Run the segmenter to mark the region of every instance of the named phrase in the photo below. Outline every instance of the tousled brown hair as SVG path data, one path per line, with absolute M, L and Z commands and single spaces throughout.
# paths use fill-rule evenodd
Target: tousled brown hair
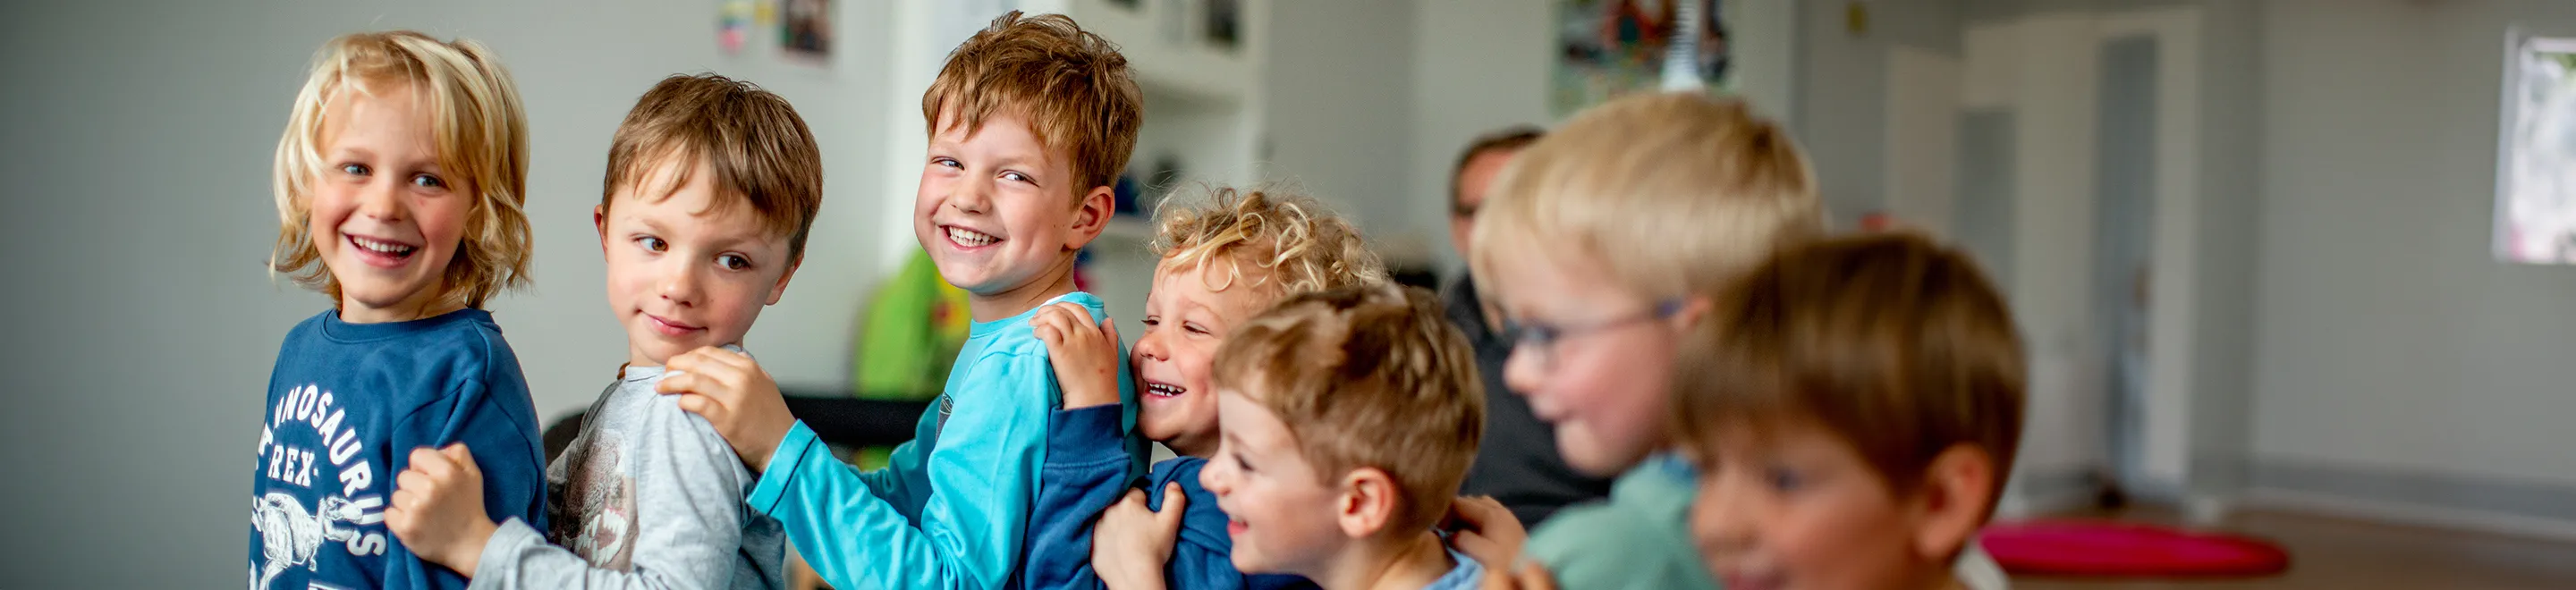
M 612 206 L 617 191 L 633 187 L 639 196 L 658 199 L 640 184 L 651 170 L 666 165 L 676 170 L 669 181 L 670 188 L 685 186 L 699 159 L 709 162 L 719 194 L 743 198 L 767 233 L 787 236 L 791 260 L 799 260 L 822 199 L 823 179 L 818 145 L 805 122 L 785 99 L 752 84 L 710 74 L 668 76 L 646 92 L 628 114 L 612 138 L 601 204 L 603 211 Z
M 1009 112 L 1025 118 L 1045 149 L 1065 155 L 1075 180 L 1070 190 L 1075 203 L 1092 188 L 1111 186 L 1129 160 L 1143 117 L 1143 98 L 1126 59 L 1112 42 L 1082 28 L 1067 16 L 1052 14 L 1029 16 L 1011 10 L 955 48 L 923 98 L 922 107 L 930 135 L 938 135 L 943 115 L 952 115 L 968 134 L 979 132 L 990 117 Z
M 2023 346 L 2006 305 L 1992 283 L 1965 255 L 1912 233 L 1883 233 L 1840 238 L 1784 251 L 1714 299 L 1714 309 L 1685 340 L 1674 384 L 1675 433 L 1705 458 L 1722 434 L 1766 436 L 1768 428 L 1801 421 L 1821 426 L 1847 441 L 1896 490 L 1912 489 L 1937 455 L 1957 445 L 1972 445 L 1994 457 L 1998 490 L 2015 457 L 2025 411 Z
M 1283 422 L 1320 479 L 1333 482 L 1352 469 L 1374 467 L 1389 474 L 1404 500 L 1385 530 L 1401 533 L 1428 529 L 1444 515 L 1476 453 L 1484 425 L 1484 397 L 1472 353 L 1462 333 L 1450 323 L 1437 297 L 1422 289 L 1380 283 L 1293 295 L 1229 334 L 1215 358 L 1212 373 L 1219 390 L 1241 393 L 1261 404 Z

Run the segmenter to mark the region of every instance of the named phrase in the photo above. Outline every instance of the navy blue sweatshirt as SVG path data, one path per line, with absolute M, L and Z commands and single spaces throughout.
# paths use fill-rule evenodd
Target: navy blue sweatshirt
M 1105 589 L 1090 563 L 1092 530 L 1100 515 L 1132 489 L 1126 476 L 1132 460 L 1121 436 L 1122 407 L 1116 404 L 1054 412 L 1036 505 L 1033 511 L 1023 578 L 1026 589 Z M 1188 500 L 1181 530 L 1164 572 L 1168 587 L 1198 589 L 1272 589 L 1317 587 L 1300 576 L 1271 574 L 1247 575 L 1235 570 L 1230 561 L 1231 541 L 1226 531 L 1228 519 L 1218 507 L 1217 499 L 1199 483 L 1199 474 L 1207 459 L 1180 456 L 1154 465 L 1143 483 L 1149 494 L 1148 507 L 1162 510 L 1166 484 L 1178 483 Z
M 484 479 L 484 509 L 498 523 L 515 518 L 543 531 L 543 455 L 533 405 L 520 366 L 488 312 L 469 308 L 418 321 L 351 325 L 329 310 L 301 323 L 288 333 L 274 365 L 258 440 L 249 541 L 249 585 L 253 588 L 465 588 L 465 577 L 412 555 L 383 525 L 383 510 L 413 449 L 465 442 Z

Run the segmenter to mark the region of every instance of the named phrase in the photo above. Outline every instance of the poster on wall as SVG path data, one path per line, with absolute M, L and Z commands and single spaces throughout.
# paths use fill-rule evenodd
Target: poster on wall
M 2576 264 L 2576 38 L 2517 37 L 2508 59 L 2497 197 L 2495 256 L 2507 262 L 2538 264 Z
M 1561 0 L 1558 9 L 1558 59 L 1554 69 L 1551 107 L 1561 117 L 1627 92 L 1695 88 L 1712 91 L 1724 90 L 1730 50 L 1718 0 Z
M 832 0 L 782 0 L 781 14 L 781 45 L 789 54 L 811 60 L 824 60 L 829 58 L 834 38 L 831 15 Z

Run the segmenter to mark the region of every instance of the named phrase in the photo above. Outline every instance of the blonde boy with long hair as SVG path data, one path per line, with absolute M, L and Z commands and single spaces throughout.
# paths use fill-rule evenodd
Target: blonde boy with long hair
M 249 587 L 462 588 L 466 580 L 414 553 L 393 534 L 422 520 L 394 491 L 398 473 L 463 457 L 468 444 L 481 455 L 486 518 L 544 526 L 543 459 L 533 405 L 517 359 L 484 305 L 499 292 L 525 283 L 530 253 L 529 227 L 523 211 L 528 155 L 525 115 L 512 79 L 486 47 L 472 41 L 441 41 L 407 30 L 341 36 L 322 47 L 296 100 L 275 155 L 275 201 L 280 223 L 270 268 L 332 299 L 332 306 L 288 331 L 272 371 L 254 469 Z

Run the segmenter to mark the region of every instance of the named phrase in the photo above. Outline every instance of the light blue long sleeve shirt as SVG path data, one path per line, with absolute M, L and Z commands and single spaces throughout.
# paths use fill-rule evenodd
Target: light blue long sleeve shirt
M 1008 319 L 974 323 L 938 402 L 921 417 L 914 440 L 897 447 L 887 468 L 863 473 L 836 459 L 801 420 L 786 435 L 747 500 L 753 510 L 781 521 L 796 549 L 828 583 L 839 588 L 910 589 L 1000 589 L 1011 580 L 1020 562 L 1045 451 L 1050 413 L 1061 404 L 1061 390 L 1029 321 L 1043 305 Z M 1079 302 L 1098 318 L 1106 314 L 1099 298 L 1077 291 L 1051 300 Z

